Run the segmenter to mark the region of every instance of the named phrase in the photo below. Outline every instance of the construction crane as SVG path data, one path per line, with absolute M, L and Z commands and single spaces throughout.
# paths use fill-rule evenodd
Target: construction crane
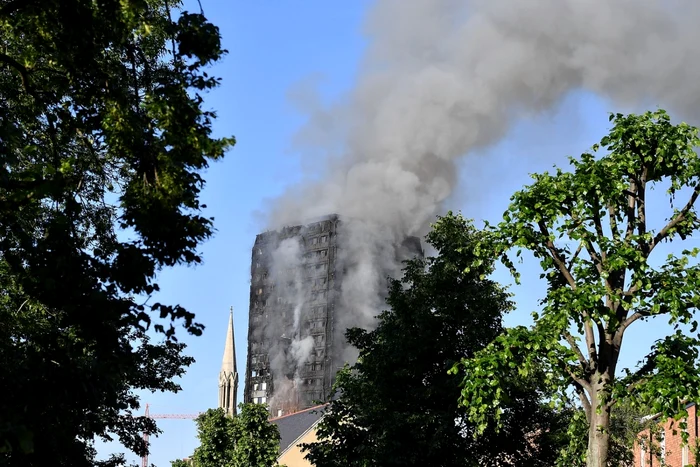
M 150 414 L 149 409 L 149 405 L 148 402 L 145 406 L 145 417 L 153 419 L 194 419 L 198 417 L 201 413 L 187 414 Z M 148 453 L 142 457 L 142 467 L 148 467 Z M 147 447 L 149 442 L 149 434 L 146 432 L 143 433 L 143 438 Z

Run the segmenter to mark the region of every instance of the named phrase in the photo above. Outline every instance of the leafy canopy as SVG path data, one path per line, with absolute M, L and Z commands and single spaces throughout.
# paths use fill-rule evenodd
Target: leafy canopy
M 542 404 L 543 395 L 535 379 L 513 378 L 507 389 L 511 401 L 503 418 L 506 434 L 489 431 L 483 438 L 474 439 L 475 426 L 467 421 L 468 409 L 457 405 L 460 379 L 447 372 L 456 361 L 473 356 L 503 331 L 501 320 L 504 312 L 512 306 L 506 293 L 497 283 L 479 277 L 492 271 L 492 261 L 484 261 L 480 267 L 464 271 L 475 259 L 473 251 L 481 235 L 462 216 L 449 214 L 439 219 L 426 239 L 438 252 L 437 257 L 416 259 L 406 264 L 402 281 L 392 279 L 387 302 L 390 309 L 381 313 L 376 330 L 349 329 L 347 340 L 360 351 L 357 364 L 338 373 L 335 386 L 339 397 L 331 401 L 317 432 L 319 441 L 305 446 L 310 461 L 318 467 L 363 466 L 486 466 L 512 459 L 527 465 L 551 465 L 561 445 L 560 441 L 545 435 L 564 427 L 563 418 Z M 539 430 L 541 443 L 535 445 L 530 442 L 532 434 Z
M 483 431 L 505 400 L 498 381 L 514 366 L 525 376 L 535 367 L 545 368 L 545 382 L 565 400 L 572 388 L 585 412 L 589 428 L 588 465 L 605 466 L 609 445 L 610 409 L 617 401 L 628 399 L 632 405 L 644 405 L 665 416 L 683 417 L 687 400 L 698 400 L 700 384 L 696 311 L 699 302 L 700 268 L 695 260 L 699 248 L 678 249 L 665 258 L 654 255 L 663 241 L 680 244 L 698 230 L 699 224 L 695 205 L 700 191 L 700 160 L 694 150 L 700 142 L 697 129 L 685 123 L 674 125 L 664 110 L 636 115 L 611 115 L 612 129 L 591 151 L 571 160 L 572 170 L 532 175 L 535 183 L 516 193 L 502 223 L 487 227 L 489 238 L 479 247 L 479 257 L 499 257 L 519 277 L 511 254 L 529 250 L 538 260 L 548 287 L 532 328 L 519 327 L 498 338 L 474 359 L 460 362 L 463 378 L 462 403 L 470 408 L 470 417 Z M 650 350 L 635 370 L 617 368 L 624 337 L 641 322 L 661 317 L 673 327 L 673 333 L 650 345 Z M 672 209 L 666 219 L 649 206 L 649 192 L 656 187 L 665 187 Z
M 202 108 L 202 93 L 220 84 L 203 69 L 223 57 L 218 29 L 200 13 L 176 12 L 179 2 L 162 0 L 1 0 L 0 5 L 0 263 L 0 388 L 0 466 L 94 465 L 93 437 L 115 438 L 141 456 L 147 449 L 139 433 L 157 430 L 152 420 L 132 416 L 139 405 L 135 389 L 177 391 L 174 380 L 193 359 L 182 355 L 183 346 L 174 339 L 174 323 L 180 321 L 190 333 L 201 334 L 203 327 L 194 321 L 194 314 L 179 306 L 147 302 L 150 295 L 159 291 L 155 276 L 163 267 L 201 262 L 197 247 L 212 234 L 212 220 L 203 216 L 199 196 L 204 183 L 201 172 L 235 142 L 230 138 L 213 138 L 211 126 L 216 114 Z M 166 339 L 152 344 L 145 331 L 152 325 Z M 48 460 L 40 453 L 52 453 Z
M 223 409 L 211 409 L 197 417 L 198 435 L 200 443 L 193 456 L 193 466 L 198 467 L 270 467 L 277 466 L 280 436 L 277 426 L 269 422 L 269 408 L 263 404 L 240 404 L 240 413 L 232 417 L 227 417 Z

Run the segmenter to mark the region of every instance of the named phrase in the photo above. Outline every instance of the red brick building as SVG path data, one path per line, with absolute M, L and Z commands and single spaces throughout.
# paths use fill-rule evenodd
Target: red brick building
M 679 426 L 680 422 L 669 419 L 662 424 L 660 420 L 640 433 L 634 448 L 634 467 L 683 467 L 688 465 L 693 466 L 697 465 L 694 447 L 700 439 L 698 435 L 699 422 L 696 403 L 691 403 L 686 406 L 688 413 L 687 422 L 688 442 L 685 446 L 682 441 L 682 434 Z M 700 461 L 700 455 L 697 460 Z

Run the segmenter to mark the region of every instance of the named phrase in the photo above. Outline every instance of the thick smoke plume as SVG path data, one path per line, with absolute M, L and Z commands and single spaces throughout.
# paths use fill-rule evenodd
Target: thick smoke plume
M 315 110 L 297 138 L 311 153 L 322 156 L 320 171 L 276 200 L 271 207 L 269 226 L 294 225 L 312 217 L 333 213 L 359 220 L 358 238 L 346 254 L 358 260 L 359 268 L 343 282 L 343 301 L 360 305 L 343 315 L 343 325 L 371 326 L 373 316 L 378 313 L 376 298 L 382 272 L 390 258 L 376 254 L 408 235 L 422 235 L 458 183 L 456 162 L 474 151 L 500 141 L 517 120 L 553 109 L 568 93 L 584 88 L 610 100 L 612 109 L 662 106 L 687 119 L 696 116 L 700 99 L 700 62 L 695 57 L 700 38 L 700 3 L 695 0 L 378 0 L 369 13 L 365 27 L 369 43 L 354 88 L 334 106 Z

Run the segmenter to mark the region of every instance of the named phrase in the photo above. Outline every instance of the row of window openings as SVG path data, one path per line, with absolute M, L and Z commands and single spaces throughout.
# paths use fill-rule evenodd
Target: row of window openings
M 255 369 L 251 370 L 251 377 L 256 377 L 260 376 L 261 377 L 265 377 L 269 376 L 269 370 L 264 368 L 262 369 Z
M 323 320 L 319 321 L 310 321 L 309 324 L 309 328 L 314 329 L 318 329 L 325 328 L 325 321 Z
M 309 329 L 325 329 L 325 321 L 317 321 L 309 320 Z M 257 315 L 253 315 L 252 322 L 257 324 L 263 322 L 263 317 L 262 313 Z M 269 314 L 265 314 L 264 316 L 266 320 L 269 318 Z M 285 314 L 283 317 L 285 319 L 289 318 L 289 316 Z
M 326 258 L 328 255 L 328 249 L 324 249 L 322 250 L 318 250 L 313 252 L 309 252 L 305 254 L 305 258 L 307 259 L 316 258 Z
M 324 270 L 327 270 L 327 263 L 323 263 L 314 264 L 306 266 L 307 273 L 308 272 Z M 266 279 L 270 276 L 267 272 L 263 272 L 255 275 L 254 278 L 256 281 L 261 279 Z M 318 257 L 323 258 L 327 256 L 327 250 L 322 250 L 315 253 L 326 253 Z M 256 262 L 256 269 L 262 268 L 261 262 Z
M 306 226 L 306 231 L 314 233 L 320 231 L 326 232 L 326 231 L 330 230 L 331 225 L 331 221 L 323 221 Z M 286 227 L 282 229 L 282 234 L 286 234 L 297 235 L 301 231 L 302 227 L 300 226 L 296 226 L 294 227 Z M 271 238 L 279 236 L 279 233 L 271 232 L 264 232 L 257 235 L 260 240 L 266 241 Z
M 328 236 L 326 235 L 322 235 L 324 236 L 317 237 L 313 237 L 309 239 L 311 244 L 313 245 L 327 243 L 328 241 Z
M 322 317 L 326 316 L 326 305 L 321 305 L 319 306 L 314 306 L 310 307 L 309 312 L 315 317 Z M 254 302 L 254 309 L 260 309 L 268 305 L 268 300 L 264 300 L 262 301 L 258 301 Z
M 324 290 L 323 291 L 315 292 L 314 291 L 311 295 L 311 299 L 312 301 L 317 300 L 320 298 L 323 299 L 327 298 L 328 294 L 328 291 Z
M 310 301 L 314 301 L 320 298 L 327 298 L 328 294 L 328 290 L 323 290 L 319 291 L 310 293 Z M 259 308 L 269 306 L 270 302 L 269 298 L 254 302 L 254 308 Z M 275 299 L 275 303 L 280 304 L 291 304 L 295 302 L 289 301 L 282 297 L 278 297 Z
M 251 356 L 251 364 L 256 365 L 254 364 L 261 363 L 266 363 L 268 358 L 266 354 L 256 354 Z M 307 370 L 314 371 L 318 371 L 323 369 L 323 363 L 321 362 L 306 363 Z M 316 327 L 319 328 L 323 325 L 321 322 L 312 322 L 311 325 L 312 328 Z M 318 336 L 322 338 L 317 342 L 322 343 L 323 341 L 323 336 Z M 314 352 L 314 355 L 318 353 L 319 352 Z M 254 373 L 252 376 L 256 376 Z M 259 372 L 262 373 L 262 371 Z
M 320 291 L 311 293 L 310 298 L 311 301 L 315 301 L 319 299 L 326 299 L 328 295 L 328 291 L 324 290 Z M 268 306 L 270 302 L 269 298 L 254 302 L 254 308 L 257 309 Z M 277 297 L 274 301 L 278 304 L 293 303 L 288 301 L 281 297 Z
M 317 287 L 326 285 L 329 279 L 325 277 L 320 278 L 308 278 L 308 280 L 301 284 L 302 286 L 306 286 Z M 300 284 L 294 281 L 288 281 L 286 284 L 286 288 L 291 289 L 299 286 Z M 262 295 L 264 289 L 260 287 L 256 289 L 256 295 Z M 276 284 L 270 284 L 268 287 L 270 291 L 276 290 Z
M 264 404 L 267 402 L 267 398 L 265 397 L 259 397 L 253 399 L 253 402 L 259 404 Z
M 252 363 L 267 363 L 267 355 L 262 353 L 258 353 L 251 357 Z M 316 349 L 311 351 L 311 356 L 319 356 L 323 357 L 323 349 Z M 256 345 L 253 349 L 254 351 L 263 350 L 262 345 L 258 346 Z M 320 323 L 315 324 L 318 329 L 325 325 Z M 262 376 L 262 371 L 257 375 L 251 375 L 254 376 Z M 313 323 L 311 326 L 314 327 Z
M 307 282 L 312 287 L 321 287 L 327 284 L 327 277 L 321 277 L 323 278 L 312 279 Z M 258 288 L 255 292 L 256 296 L 261 296 L 264 292 L 264 288 Z M 268 289 L 271 291 L 275 290 L 275 285 L 271 284 Z M 287 288 L 292 288 L 295 284 L 291 282 L 287 284 Z
M 324 344 L 325 340 L 325 336 L 323 334 L 313 335 L 314 343 L 317 346 L 321 346 Z M 264 360 L 253 360 L 251 357 L 251 364 L 255 364 L 259 362 L 264 364 Z M 258 376 L 258 375 L 262 376 L 262 370 L 258 373 L 257 374 L 255 370 L 253 370 L 251 376 Z M 322 353 L 318 353 L 318 354 L 322 356 Z
M 307 243 L 308 243 L 312 245 L 323 244 L 328 243 L 329 239 L 329 235 L 321 235 L 323 236 L 318 236 L 312 237 L 307 239 Z M 259 255 L 263 255 L 265 253 L 264 252 L 262 248 L 257 248 L 255 252 Z
M 257 354 L 251 356 L 251 364 L 264 363 L 268 362 L 267 361 L 267 355 L 265 354 Z
M 253 391 L 260 391 L 258 390 L 266 391 L 267 389 L 267 382 L 263 382 L 261 383 L 254 383 L 253 386 Z

